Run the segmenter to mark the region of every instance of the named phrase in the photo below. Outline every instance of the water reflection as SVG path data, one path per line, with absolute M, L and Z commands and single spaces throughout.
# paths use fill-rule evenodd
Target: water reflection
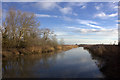
M 119 78 L 120 76 L 120 64 L 119 66 L 120 62 L 120 58 L 119 53 L 117 54 L 113 53 L 115 52 L 107 53 L 107 52 L 100 56 L 95 54 L 98 54 L 96 53 L 95 52 L 88 49 L 87 50 L 91 55 L 92 58 L 95 62 L 99 69 L 102 73 L 103 74 L 104 74 L 106 78 Z M 99 51 L 97 51 L 98 53 L 99 55 Z M 114 51 L 117 52 L 119 51 Z
M 94 62 L 94 60 L 92 60 L 89 53 L 81 47 L 79 48 L 71 49 L 71 50 L 63 52 L 57 53 L 46 53 L 41 55 L 41 54 L 32 55 L 26 56 L 22 56 L 18 58 L 14 59 L 6 60 L 3 61 L 3 67 L 2 69 L 3 73 L 3 77 L 36 77 L 40 78 L 44 77 L 64 78 L 90 78 L 103 77 L 102 73 L 100 72 L 98 68 Z

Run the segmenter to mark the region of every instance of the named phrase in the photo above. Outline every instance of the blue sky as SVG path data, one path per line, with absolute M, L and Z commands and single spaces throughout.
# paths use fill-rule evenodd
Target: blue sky
M 114 41 L 118 42 L 118 24 L 117 26 L 118 20 L 118 3 L 116 2 L 3 2 L 2 5 L 3 14 L 2 14 L 4 19 L 5 16 L 7 11 L 10 7 L 13 7 L 19 10 L 26 12 L 31 12 L 35 14 L 36 15 L 36 19 L 41 23 L 40 28 L 49 28 L 54 31 L 57 36 L 58 40 L 59 40 L 62 38 L 64 38 L 65 43 L 68 44 L 96 44 L 103 43 L 105 44 L 110 43 L 114 43 Z

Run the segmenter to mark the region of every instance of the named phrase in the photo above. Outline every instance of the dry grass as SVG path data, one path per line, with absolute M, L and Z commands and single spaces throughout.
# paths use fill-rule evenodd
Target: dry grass
M 106 45 L 108 46 L 102 45 L 98 45 L 94 46 L 84 47 L 86 49 L 90 52 L 92 56 L 96 57 L 96 59 L 97 61 L 99 57 L 99 61 L 101 58 L 101 62 L 102 60 L 104 64 L 104 62 L 106 63 L 104 65 L 102 64 L 99 65 L 103 65 L 101 68 L 100 66 L 100 71 L 108 78 L 116 78 L 120 77 L 120 47 L 119 46 L 111 45 Z
M 43 48 L 40 46 L 36 46 L 24 48 L 18 48 L 4 49 L 2 51 L 2 57 L 5 58 L 13 58 L 11 57 L 18 55 L 16 56 L 20 55 L 24 55 L 33 54 L 39 53 L 38 54 L 44 53 L 48 53 L 53 52 L 57 50 L 61 51 L 65 51 L 70 49 L 78 47 L 79 46 L 73 45 L 66 45 L 62 46 L 57 46 L 57 49 L 56 49 L 53 47 L 47 46 Z

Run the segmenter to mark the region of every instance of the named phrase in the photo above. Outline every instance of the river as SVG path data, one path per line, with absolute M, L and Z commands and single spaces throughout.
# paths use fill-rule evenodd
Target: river
M 92 60 L 91 55 L 88 51 L 83 49 L 83 47 L 78 47 L 80 48 L 74 48 L 70 50 L 62 52 L 56 53 L 47 53 L 40 55 L 42 54 L 36 54 L 32 55 L 22 56 L 18 58 L 7 60 L 5 60 L 3 61 L 2 70 L 3 77 L 8 77 L 6 78 L 16 77 L 35 78 L 103 78 L 104 76 L 99 70 L 99 69 L 95 63 L 95 60 Z

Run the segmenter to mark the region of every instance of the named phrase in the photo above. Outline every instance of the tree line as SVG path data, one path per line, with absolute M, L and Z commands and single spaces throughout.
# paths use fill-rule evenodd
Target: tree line
M 23 12 L 19 10 L 9 9 L 9 11 L 8 11 L 6 16 L 4 20 L 3 20 L 1 32 L 2 32 L 2 47 L 5 48 L 23 48 L 31 46 L 39 46 L 43 47 L 43 48 L 47 46 L 57 48 L 57 47 L 59 44 L 58 45 L 58 41 L 55 34 L 54 33 L 54 32 L 47 28 L 42 28 L 44 29 L 39 28 L 40 24 L 36 19 L 36 17 L 33 13 Z M 61 41 L 61 45 L 62 44 L 65 42 Z

